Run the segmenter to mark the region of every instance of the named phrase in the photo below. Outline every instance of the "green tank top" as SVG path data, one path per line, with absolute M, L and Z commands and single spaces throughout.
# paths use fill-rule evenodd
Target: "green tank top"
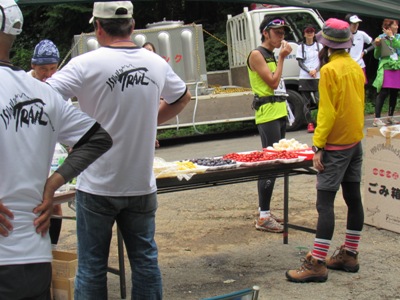
M 259 124 L 272 121 L 287 116 L 287 111 L 286 102 L 277 102 L 273 103 L 268 103 L 261 105 L 259 109 L 255 113 L 255 120 L 256 124 Z M 249 77 L 250 82 L 253 93 L 258 95 L 259 97 L 272 96 L 274 95 L 274 91 L 271 87 L 267 85 L 257 72 L 251 70 L 247 59 L 247 66 Z M 264 57 L 267 64 L 271 72 L 275 72 L 277 65 L 273 52 L 270 51 L 262 47 L 258 47 L 258 48 L 252 51 L 259 50 Z

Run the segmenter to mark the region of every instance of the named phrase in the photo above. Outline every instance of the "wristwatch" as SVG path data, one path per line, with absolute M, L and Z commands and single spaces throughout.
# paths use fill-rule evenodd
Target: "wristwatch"
M 319 148 L 319 147 L 313 145 L 312 147 L 312 151 L 315 153 L 319 152 L 319 151 L 323 150 L 323 148 Z

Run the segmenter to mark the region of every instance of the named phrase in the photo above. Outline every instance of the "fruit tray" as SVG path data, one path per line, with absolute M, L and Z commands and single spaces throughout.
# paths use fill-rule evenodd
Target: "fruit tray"
M 168 169 L 164 171 L 162 171 L 158 173 L 155 172 L 155 176 L 157 179 L 162 178 L 178 177 L 180 179 L 185 178 L 183 179 L 189 180 L 193 175 L 198 174 L 205 173 L 207 170 L 207 168 L 199 166 L 199 167 L 192 169 L 182 170 Z
M 300 162 L 306 160 L 306 156 L 298 156 L 300 157 L 289 159 L 277 159 L 278 163 L 282 163 L 286 164 Z
M 266 148 L 264 148 L 263 151 L 266 152 L 271 153 L 275 153 L 285 151 L 289 153 L 293 153 L 298 155 L 299 156 L 304 156 L 305 158 L 305 160 L 312 160 L 314 156 L 314 152 L 310 149 L 312 148 L 303 149 L 291 150 L 277 150 Z
M 220 170 L 237 168 L 239 165 L 236 161 L 232 160 L 225 160 L 220 156 L 216 156 L 218 157 L 209 157 L 192 159 L 188 160 L 199 166 L 206 167 L 207 167 L 207 171 Z
M 265 150 L 263 151 L 251 151 L 227 154 L 225 157 L 233 157 L 231 158 L 237 157 L 237 164 L 240 166 L 255 166 L 268 164 L 283 163 L 287 164 L 290 163 L 300 162 L 305 160 L 306 156 L 296 154 L 298 153 L 291 152 L 291 154 L 295 154 L 286 158 L 282 158 L 278 157 L 273 159 L 263 159 L 256 161 L 241 161 L 242 157 L 239 156 L 244 155 L 255 153 L 255 157 L 256 157 L 260 158 L 260 154 L 262 157 L 262 153 L 271 153 L 276 154 L 283 151 Z M 294 157 L 289 157 L 292 156 Z
M 246 166 L 248 167 L 261 165 L 272 164 L 279 164 L 277 163 L 287 164 L 299 162 L 303 161 L 307 158 L 304 156 L 300 156 L 296 158 L 287 159 L 283 159 L 267 160 L 255 162 L 238 162 L 239 166 Z
M 192 163 L 188 161 L 180 161 L 168 162 L 161 158 L 155 157 L 153 164 L 153 169 L 155 177 L 158 178 L 177 177 L 180 179 L 184 178 L 188 180 L 195 174 L 203 173 L 207 171 L 207 167 L 197 165 Z

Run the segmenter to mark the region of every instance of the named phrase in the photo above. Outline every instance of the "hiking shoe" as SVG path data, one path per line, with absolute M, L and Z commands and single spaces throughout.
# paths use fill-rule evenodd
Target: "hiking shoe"
M 262 219 L 258 218 L 256 222 L 255 227 L 257 230 L 270 232 L 279 233 L 283 232 L 283 226 L 276 221 L 273 217 L 268 217 L 270 218 L 264 218 Z
M 284 224 L 284 219 L 275 215 L 271 213 L 270 215 L 272 219 L 273 218 L 277 223 L 281 224 Z
M 286 276 L 289 281 L 301 283 L 310 282 L 325 282 L 328 277 L 328 270 L 325 261 L 319 260 L 312 257 L 311 252 L 309 252 L 305 258 L 301 258 L 303 263 L 299 269 L 295 270 L 289 270 L 286 272 Z
M 379 118 L 375 118 L 372 125 L 375 127 L 384 126 L 388 125 Z
M 340 246 L 342 247 L 336 249 L 333 255 L 328 259 L 327 260 L 326 265 L 327 263 L 327 268 L 335 270 L 342 270 L 347 272 L 351 272 L 353 273 L 358 272 L 359 268 L 358 259 L 358 252 L 355 253 L 344 248 L 344 245 Z
M 307 132 L 310 133 L 314 133 L 315 128 L 313 123 L 309 123 L 307 127 Z

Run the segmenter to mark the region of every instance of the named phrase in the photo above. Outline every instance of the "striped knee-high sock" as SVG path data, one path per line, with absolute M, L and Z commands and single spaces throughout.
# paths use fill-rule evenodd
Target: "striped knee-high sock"
M 346 232 L 344 248 L 347 250 L 354 252 L 357 252 L 360 240 L 361 235 L 361 231 L 349 230 L 347 228 Z
M 312 252 L 312 256 L 317 259 L 325 261 L 325 260 L 327 256 L 331 241 L 329 240 L 315 238 L 314 243 L 313 251 Z

